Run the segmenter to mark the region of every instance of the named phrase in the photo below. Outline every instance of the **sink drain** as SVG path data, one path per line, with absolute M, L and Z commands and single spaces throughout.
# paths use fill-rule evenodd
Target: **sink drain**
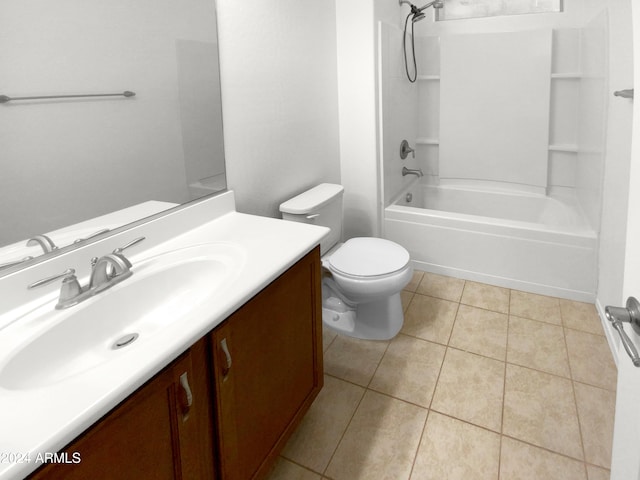
M 117 340 L 114 343 L 112 347 L 113 349 L 117 349 L 125 347 L 129 345 L 135 341 L 139 336 L 139 334 L 137 333 L 131 333 L 133 334 L 128 334 L 121 337 Z

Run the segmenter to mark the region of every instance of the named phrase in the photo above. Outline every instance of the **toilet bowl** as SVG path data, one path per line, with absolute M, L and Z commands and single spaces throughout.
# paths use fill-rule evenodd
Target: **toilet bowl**
M 333 184 L 321 184 L 280 205 L 284 220 L 289 220 L 326 226 L 331 229 L 321 244 L 323 272 L 322 289 L 323 324 L 329 329 L 341 334 L 363 339 L 386 340 L 393 338 L 402 329 L 403 315 L 400 292 L 410 281 L 413 273 L 408 252 L 401 246 L 389 240 L 370 237 L 358 237 L 350 239 L 343 243 L 337 243 L 342 235 L 342 186 Z
M 323 322 L 328 328 L 343 334 L 360 338 L 382 340 L 393 338 L 403 326 L 403 315 L 400 292 L 410 281 L 413 273 L 408 252 L 403 248 L 393 242 L 383 239 L 367 237 L 359 237 L 348 240 L 332 253 L 323 257 L 324 276 L 323 281 Z

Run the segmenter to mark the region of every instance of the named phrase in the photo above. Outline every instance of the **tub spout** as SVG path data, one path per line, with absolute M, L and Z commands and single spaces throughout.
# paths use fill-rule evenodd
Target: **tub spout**
M 416 175 L 417 177 L 421 177 L 424 175 L 421 169 L 408 169 L 407 167 L 403 167 L 402 172 L 402 176 L 411 175 Z

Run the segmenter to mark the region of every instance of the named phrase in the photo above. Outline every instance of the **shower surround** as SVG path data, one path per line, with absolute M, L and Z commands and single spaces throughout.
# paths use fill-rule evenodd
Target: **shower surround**
M 518 31 L 473 32 L 417 37 L 418 81 L 411 85 L 406 79 L 402 57 L 402 30 L 381 21 L 378 32 L 382 190 L 384 197 L 384 236 L 406 247 L 418 269 L 544 294 L 584 301 L 594 301 L 596 287 L 598 238 L 601 199 L 606 101 L 606 15 L 600 14 L 582 28 L 535 28 Z M 400 159 L 397 148 L 405 137 L 416 150 L 415 158 Z M 419 183 L 400 174 L 403 166 L 422 169 L 425 175 Z M 407 203 L 407 193 L 412 193 L 413 203 Z

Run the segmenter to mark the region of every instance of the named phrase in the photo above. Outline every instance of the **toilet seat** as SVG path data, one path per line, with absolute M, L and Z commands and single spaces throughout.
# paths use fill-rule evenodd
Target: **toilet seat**
M 328 264 L 333 272 L 351 277 L 366 278 L 387 276 L 405 269 L 409 263 L 410 256 L 406 249 L 392 241 L 371 237 L 359 237 L 348 240 L 328 258 Z
M 374 340 L 389 340 L 396 336 L 402 327 L 404 319 L 401 292 L 413 278 L 413 270 L 409 252 L 401 246 L 389 240 L 367 237 L 353 238 L 340 245 L 340 240 L 343 236 L 343 186 L 333 184 L 320 184 L 280 204 L 283 220 L 328 227 L 328 232 L 320 244 L 322 267 L 322 320 L 325 327 L 338 333 L 356 338 Z

